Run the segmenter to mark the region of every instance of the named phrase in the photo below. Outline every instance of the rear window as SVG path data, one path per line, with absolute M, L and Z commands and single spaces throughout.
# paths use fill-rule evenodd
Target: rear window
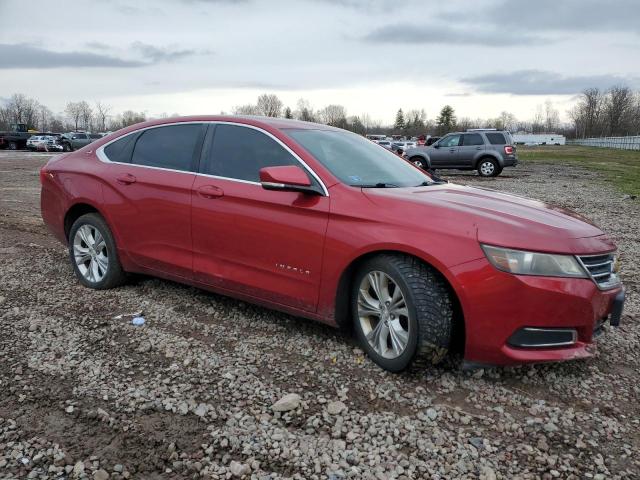
M 113 162 L 124 163 L 130 163 L 133 149 L 133 147 L 138 136 L 138 134 L 130 134 L 108 145 L 104 148 L 104 152 L 108 159 Z
M 486 135 L 489 141 L 492 145 L 503 145 L 507 144 L 505 137 L 502 133 L 486 133 Z

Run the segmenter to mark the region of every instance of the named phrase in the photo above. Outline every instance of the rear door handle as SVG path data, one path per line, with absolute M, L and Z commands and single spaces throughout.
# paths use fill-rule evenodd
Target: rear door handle
M 482 148 L 483 147 L 478 147 L 480 146 L 476 147 L 476 150 L 481 150 Z
M 198 193 L 201 197 L 209 199 L 213 199 L 223 197 L 224 193 L 222 189 L 216 186 L 212 185 L 203 185 L 197 188 Z
M 116 178 L 117 182 L 122 183 L 120 184 L 127 185 L 132 184 L 136 182 L 136 177 L 128 173 L 123 174 L 119 175 Z
M 449 151 L 452 153 L 456 151 L 456 149 L 455 148 L 451 148 Z

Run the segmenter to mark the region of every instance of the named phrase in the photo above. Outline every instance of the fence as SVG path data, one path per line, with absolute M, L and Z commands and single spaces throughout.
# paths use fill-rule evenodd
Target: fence
M 569 140 L 566 142 L 569 144 L 587 146 L 631 150 L 640 150 L 640 135 L 636 136 L 616 137 L 604 137 Z

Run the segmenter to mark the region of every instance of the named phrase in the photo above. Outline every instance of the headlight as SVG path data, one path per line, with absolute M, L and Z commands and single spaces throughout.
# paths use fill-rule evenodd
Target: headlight
M 480 245 L 491 264 L 499 270 L 520 275 L 530 275 L 560 277 L 589 278 L 587 274 L 574 256 L 566 255 L 549 254 L 516 250 L 486 245 Z

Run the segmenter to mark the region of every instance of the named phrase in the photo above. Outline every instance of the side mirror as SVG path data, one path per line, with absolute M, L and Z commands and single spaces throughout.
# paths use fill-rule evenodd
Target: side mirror
M 440 145 L 437 143 L 435 143 L 431 145 L 432 147 L 436 149 L 440 148 Z
M 261 184 L 264 189 L 268 190 L 291 191 L 313 194 L 323 194 L 317 188 L 313 186 L 306 172 L 300 166 L 283 166 L 267 167 L 260 169 L 259 174 Z

